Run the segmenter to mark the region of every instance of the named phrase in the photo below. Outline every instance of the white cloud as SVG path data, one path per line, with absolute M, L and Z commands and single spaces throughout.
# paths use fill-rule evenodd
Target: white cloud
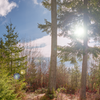
M 39 3 L 38 4 L 37 0 L 33 0 L 34 4 L 38 5 Z
M 32 0 L 35 5 L 38 5 L 42 6 L 42 3 L 37 1 L 38 0 Z
M 49 36 L 45 36 L 38 40 L 38 43 L 44 43 L 46 44 L 46 46 L 42 48 L 39 48 L 39 49 L 44 57 L 50 57 L 51 55 L 51 36 L 47 35 Z M 69 42 L 70 44 L 71 40 L 67 38 L 61 37 L 58 36 L 57 39 L 57 45 L 63 46 L 67 46 L 68 44 Z M 37 41 L 36 40 L 36 42 L 37 42 Z M 39 41 L 40 41 L 41 42 L 39 42 Z
M 10 12 L 11 12 L 12 9 L 16 7 L 18 7 L 16 3 L 14 2 L 9 3 L 9 1 L 7 0 L 0 0 L 0 16 L 5 16 Z
M 28 46 L 31 47 L 38 46 L 38 51 L 40 51 L 41 54 L 45 57 L 50 57 L 51 53 L 51 36 L 47 35 L 49 36 L 45 36 L 36 40 L 26 43 L 20 43 L 20 45 Z M 59 45 L 64 46 L 68 45 L 69 42 L 70 44 L 71 40 L 70 39 L 62 37 L 58 37 L 57 40 L 58 38 L 57 43 Z M 45 44 L 45 46 L 41 47 L 39 47 L 41 44 Z M 36 50 L 37 50 L 37 49 L 36 48 Z

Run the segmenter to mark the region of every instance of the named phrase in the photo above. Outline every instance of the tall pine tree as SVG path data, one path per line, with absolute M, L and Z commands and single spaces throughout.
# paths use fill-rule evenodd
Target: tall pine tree
M 52 19 L 51 24 L 52 22 L 51 27 L 51 32 L 52 30 L 51 37 L 51 58 L 50 65 L 49 80 L 49 85 L 48 89 L 49 93 L 53 93 L 53 88 L 55 92 L 56 86 L 56 73 L 57 59 L 57 15 L 56 4 L 56 0 L 51 0 L 51 21 Z
M 18 36 L 17 32 L 14 32 L 15 28 L 14 26 L 13 28 L 11 23 L 8 25 L 6 25 L 7 33 L 7 34 L 2 35 L 5 37 L 5 41 L 3 46 L 2 46 L 1 50 L 3 50 L 4 47 L 4 51 L 7 51 L 5 52 L 4 53 L 4 57 L 3 57 L 6 61 L 7 67 L 8 65 L 7 70 L 8 70 L 10 74 L 19 73 L 20 73 L 21 69 L 26 69 L 26 63 L 28 62 L 25 62 L 26 56 L 22 56 L 21 58 L 20 54 L 24 49 L 24 47 L 19 47 L 17 46 L 19 41 L 17 40 Z
M 100 49 L 97 47 L 90 47 L 88 46 L 88 42 L 90 39 L 97 40 L 100 35 L 100 20 L 99 15 L 100 17 L 100 11 L 99 13 L 100 5 L 99 7 L 100 1 L 98 0 L 97 1 L 91 0 L 63 0 L 63 2 L 62 2 L 59 0 L 57 0 L 58 16 L 57 15 L 58 23 L 58 28 L 62 29 L 61 30 L 60 36 L 69 37 L 72 41 L 69 45 L 71 46 L 67 47 L 69 46 L 65 47 L 65 46 L 63 47 L 59 46 L 58 49 L 61 52 L 58 55 L 60 58 L 66 61 L 71 61 L 72 63 L 76 63 L 78 58 L 80 58 L 79 59 L 83 57 L 82 73 L 81 90 L 80 98 L 82 99 L 86 99 L 86 81 L 87 63 L 87 54 L 93 54 L 93 56 L 97 57 L 100 53 Z M 84 36 L 81 36 L 79 37 L 74 34 L 75 32 L 75 25 L 84 27 L 85 31 L 84 34 L 85 32 Z M 45 19 L 46 24 L 45 25 L 39 24 L 38 28 L 43 29 L 43 33 L 45 30 L 48 34 L 51 30 L 51 23 L 46 20 Z M 50 10 L 50 4 L 49 0 L 44 0 L 43 3 L 44 7 L 45 7 Z

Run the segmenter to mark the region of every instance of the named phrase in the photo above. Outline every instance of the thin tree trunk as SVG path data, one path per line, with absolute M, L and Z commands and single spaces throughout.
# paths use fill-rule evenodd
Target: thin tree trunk
M 56 4 L 56 0 L 51 0 L 51 22 L 52 20 L 51 29 L 52 30 L 51 37 L 51 58 L 50 65 L 49 80 L 49 88 L 48 86 L 49 93 L 52 93 L 54 88 L 55 91 L 56 87 L 56 67 L 57 63 L 56 65 L 57 61 L 57 19 Z
M 12 51 L 11 53 L 11 75 L 12 73 Z
M 88 39 L 87 38 L 87 28 L 88 30 L 87 25 L 88 21 L 87 10 L 87 6 L 88 0 L 84 0 L 85 11 L 84 12 L 84 20 L 83 18 L 84 22 L 85 33 L 84 36 L 85 34 L 84 39 L 83 53 L 83 57 L 82 70 L 81 83 L 81 87 L 80 96 L 80 100 L 86 100 L 86 82 L 87 68 L 87 53 L 88 55 L 87 50 L 87 46 L 88 48 L 87 43 Z
M 41 89 L 41 64 L 39 70 L 39 75 L 38 84 Z
M 76 89 L 78 85 L 77 78 L 77 74 L 76 76 Z

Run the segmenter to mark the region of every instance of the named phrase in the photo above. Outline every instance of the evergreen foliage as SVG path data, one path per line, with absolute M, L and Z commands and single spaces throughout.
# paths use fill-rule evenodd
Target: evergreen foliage
M 0 100 L 21 100 L 24 96 L 24 91 L 21 90 L 25 87 L 26 83 L 23 82 L 23 79 L 22 81 L 18 81 L 13 78 L 13 76 L 9 76 L 9 74 L 6 70 L 2 69 L 0 72 Z
M 71 61 L 71 63 L 77 63 L 77 59 L 79 59 L 79 62 L 82 58 L 83 53 L 84 55 L 84 47 L 81 40 L 82 40 L 86 37 L 77 37 L 74 33 L 75 29 L 75 25 L 83 26 L 83 14 L 86 9 L 84 5 L 84 1 L 80 0 L 68 0 L 70 1 L 65 0 L 61 1 L 62 0 L 57 0 L 57 13 L 58 25 L 58 29 L 59 29 L 62 31 L 57 35 L 61 36 L 68 37 L 70 38 L 72 42 L 67 46 L 61 47 L 63 46 L 58 46 L 58 52 L 59 50 L 58 57 L 63 60 L 60 61 Z M 91 39 L 98 40 L 98 39 L 100 35 L 100 18 L 97 17 L 100 16 L 99 8 L 100 10 L 99 2 L 100 4 L 99 0 L 96 1 L 92 0 L 90 1 L 88 1 L 88 10 L 87 8 L 88 16 L 87 22 L 88 24 L 88 42 Z M 38 24 L 38 27 L 45 32 L 50 33 L 51 31 L 51 26 L 50 22 L 48 22 L 45 18 L 45 23 L 44 25 L 40 24 Z M 98 47 L 88 47 L 88 54 L 93 54 L 95 58 L 96 57 L 100 54 L 100 48 Z M 43 6 L 49 10 L 51 9 L 50 4 L 51 6 L 51 2 L 49 2 L 49 0 L 43 0 Z
M 2 56 L 1 54 L 2 59 L 5 59 L 5 63 L 8 65 L 6 69 L 8 70 L 10 74 L 19 73 L 20 73 L 21 69 L 26 69 L 26 66 L 25 66 L 27 62 L 25 62 L 26 56 L 22 56 L 21 58 L 20 54 L 24 49 L 24 47 L 18 47 L 18 42 L 20 41 L 17 40 L 18 36 L 17 32 L 14 33 L 15 27 L 13 28 L 11 23 L 8 25 L 6 25 L 7 32 L 8 33 L 3 35 L 5 39 L 5 41 L 4 43 L 2 39 L 1 38 L 0 44 L 1 46 L 0 51 L 2 51 Z
M 18 47 L 17 45 L 19 41 L 17 40 L 18 34 L 13 32 L 15 28 L 16 27 L 12 28 L 12 24 L 8 24 L 10 25 L 6 25 L 6 27 L 8 34 L 4 34 L 5 40 L 4 42 L 2 38 L 0 40 L 0 100 L 21 100 L 24 96 L 24 92 L 23 88 L 24 89 L 26 84 L 24 79 L 24 75 L 19 75 L 22 77 L 19 80 L 15 79 L 13 78 L 15 77 L 13 77 L 15 73 L 20 73 L 21 69 L 26 69 L 26 64 L 25 60 L 26 56 L 21 57 L 20 54 L 24 49 L 23 47 Z
M 15 88 L 13 87 L 11 83 L 12 83 L 12 81 L 11 77 L 8 77 L 8 75 L 4 73 L 3 75 L 3 70 L 2 73 L 0 71 L 0 100 L 18 100 L 16 98 L 17 96 L 18 95 L 14 93 Z

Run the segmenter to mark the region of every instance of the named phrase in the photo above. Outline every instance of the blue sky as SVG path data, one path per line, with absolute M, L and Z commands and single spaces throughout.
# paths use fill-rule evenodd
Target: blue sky
M 41 5 L 42 0 L 0 0 L 0 6 L 2 7 L 0 7 L 2 11 L 0 14 L 0 36 L 1 38 L 3 34 L 7 32 L 6 31 L 5 24 L 8 23 L 6 24 L 10 23 L 10 20 L 13 24 L 13 26 L 16 26 L 16 30 L 19 34 L 19 39 L 25 39 L 26 41 L 35 40 L 42 37 L 42 36 L 46 36 L 47 35 L 46 33 L 42 33 L 42 31 L 38 28 L 38 24 L 37 23 L 43 24 L 44 23 L 44 19 L 48 19 L 50 22 L 51 18 L 51 13 Z

